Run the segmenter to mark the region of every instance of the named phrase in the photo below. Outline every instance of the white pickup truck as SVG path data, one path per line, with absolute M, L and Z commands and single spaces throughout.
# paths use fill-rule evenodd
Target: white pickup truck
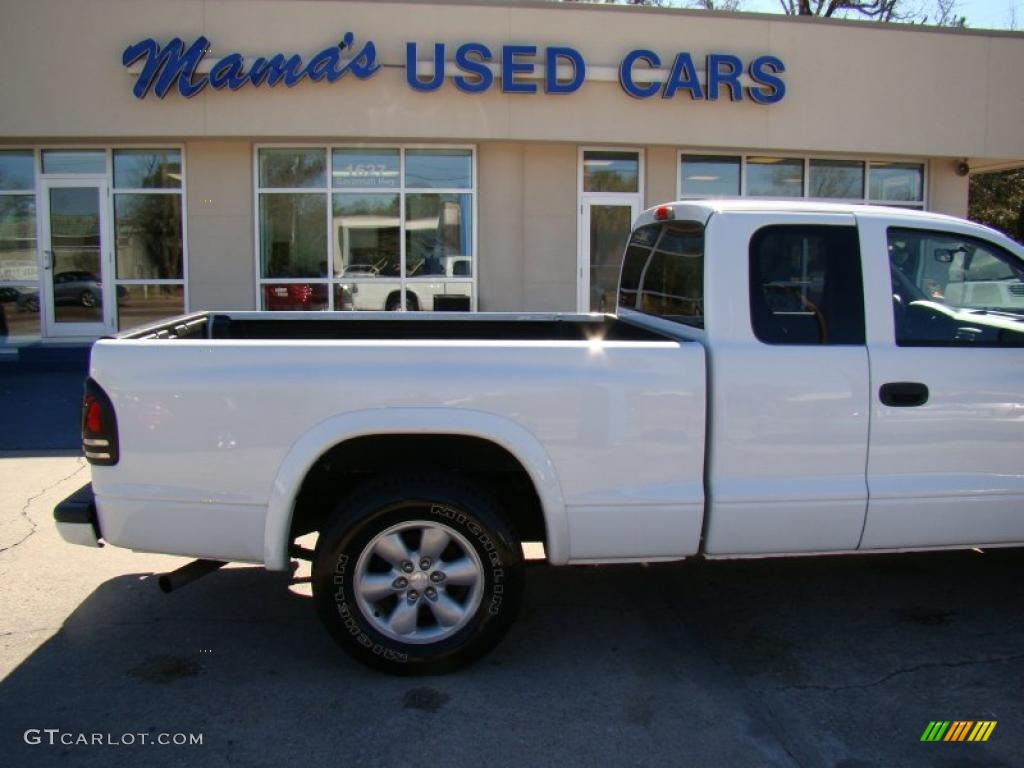
M 196 313 L 95 343 L 83 406 L 83 445 L 93 482 L 54 511 L 66 540 L 202 558 L 164 581 L 168 588 L 232 560 L 287 571 L 293 556 L 312 558 L 314 606 L 338 643 L 366 663 L 394 672 L 439 672 L 470 662 L 495 645 L 516 615 L 524 578 L 521 542 L 541 542 L 552 565 L 873 552 L 1024 545 L 1024 248 L 991 230 L 958 219 L 908 210 L 795 202 L 691 201 L 654 207 L 639 216 L 625 253 L 616 315 L 478 314 Z M 316 552 L 296 548 L 296 538 L 317 531 Z

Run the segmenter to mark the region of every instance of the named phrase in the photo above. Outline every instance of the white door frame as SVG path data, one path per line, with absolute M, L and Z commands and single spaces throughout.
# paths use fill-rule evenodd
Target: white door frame
M 39 210 L 42 237 L 39 252 L 40 263 L 39 267 L 42 283 L 40 295 L 43 301 L 42 323 L 44 335 L 48 337 L 96 337 L 113 333 L 116 326 L 115 293 L 113 287 L 114 269 L 109 204 L 110 198 L 108 181 L 105 175 L 76 175 L 72 176 L 45 176 L 40 181 Z M 50 190 L 56 188 L 97 188 L 100 231 L 100 274 L 102 306 L 102 321 L 94 323 L 56 322 L 53 283 L 53 270 L 54 264 L 50 212 Z
M 577 234 L 577 312 L 590 313 L 590 208 L 594 205 L 629 205 L 631 209 L 631 225 L 643 209 L 644 203 L 645 175 L 645 153 L 642 147 L 616 146 L 580 146 L 578 150 L 577 165 L 577 193 L 578 197 Z M 638 189 L 636 193 L 620 192 L 592 192 L 584 191 L 584 160 L 586 152 L 613 152 L 636 153 L 638 160 Z

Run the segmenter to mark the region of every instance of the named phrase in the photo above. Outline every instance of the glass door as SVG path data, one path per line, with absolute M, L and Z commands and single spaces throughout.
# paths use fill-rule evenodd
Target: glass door
M 592 197 L 585 196 L 581 198 L 581 240 L 579 274 L 579 312 L 615 312 L 619 275 L 625 247 L 634 221 L 639 214 L 640 206 L 637 196 L 612 197 L 606 194 Z
M 115 331 L 115 312 L 111 302 L 112 285 L 109 279 L 109 225 L 107 207 L 108 192 L 105 179 L 45 179 L 42 184 L 42 266 L 46 331 L 48 336 L 101 336 Z

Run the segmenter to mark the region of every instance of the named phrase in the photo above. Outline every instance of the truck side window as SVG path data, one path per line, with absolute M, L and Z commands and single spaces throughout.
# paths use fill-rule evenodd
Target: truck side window
M 811 225 L 773 225 L 758 230 L 750 241 L 750 302 L 752 329 L 757 339 L 768 344 L 793 345 L 861 345 L 865 344 L 863 288 L 858 237 L 856 227 Z
M 888 246 L 893 295 L 894 329 L 897 344 L 903 346 L 1024 346 L 1024 264 L 1017 257 L 992 243 L 954 233 L 893 227 L 888 229 Z
M 626 250 L 620 280 L 619 307 L 634 308 L 642 312 L 696 327 L 703 327 L 704 309 L 703 265 L 704 259 L 704 229 L 700 223 L 687 221 L 675 221 L 641 227 L 634 231 Z

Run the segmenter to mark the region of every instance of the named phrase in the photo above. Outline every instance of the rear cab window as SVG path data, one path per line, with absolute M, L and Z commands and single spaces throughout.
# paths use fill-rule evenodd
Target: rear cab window
M 683 221 L 648 224 L 638 228 L 632 234 L 623 260 L 618 301 L 620 308 L 631 309 L 698 328 L 704 328 L 704 226 L 697 222 Z
M 779 345 L 865 345 L 865 314 L 861 261 L 857 229 L 853 226 L 785 224 L 762 227 L 752 236 L 750 246 L 750 308 L 752 331 L 761 343 Z

